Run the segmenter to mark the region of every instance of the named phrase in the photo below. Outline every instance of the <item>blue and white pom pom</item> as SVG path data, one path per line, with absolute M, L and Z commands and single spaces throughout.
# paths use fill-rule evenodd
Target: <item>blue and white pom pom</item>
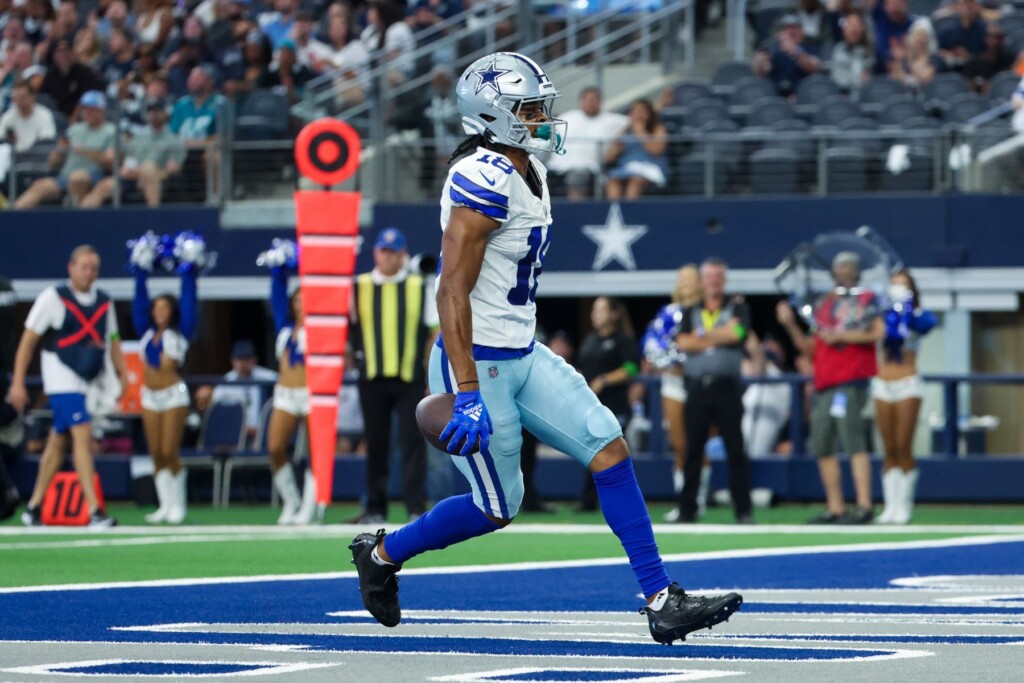
M 191 231 L 183 231 L 174 238 L 173 254 L 176 265 L 175 270 L 180 274 L 196 274 L 215 266 L 217 254 L 208 250 L 207 246 L 203 237 Z
M 130 273 L 142 272 L 151 273 L 157 259 L 160 240 L 152 231 L 148 231 L 137 239 L 127 241 L 128 262 L 127 267 Z
M 297 269 L 298 261 L 298 249 L 296 244 L 293 240 L 276 238 L 272 242 L 271 248 L 261 253 L 257 256 L 256 262 L 257 266 L 274 269 L 285 268 L 283 269 L 293 270 Z

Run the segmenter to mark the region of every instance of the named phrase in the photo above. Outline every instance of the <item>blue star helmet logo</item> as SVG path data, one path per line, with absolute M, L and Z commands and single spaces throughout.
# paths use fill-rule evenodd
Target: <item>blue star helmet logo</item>
M 487 87 L 492 88 L 497 94 L 501 94 L 500 88 L 497 79 L 506 74 L 511 73 L 511 70 L 504 70 L 496 68 L 496 62 L 493 58 L 491 63 L 483 69 L 474 72 L 480 79 L 474 94 L 477 94 Z

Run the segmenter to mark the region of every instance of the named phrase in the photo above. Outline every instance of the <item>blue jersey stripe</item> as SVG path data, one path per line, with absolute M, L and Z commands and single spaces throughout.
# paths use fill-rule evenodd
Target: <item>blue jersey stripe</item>
M 491 479 L 493 483 L 500 510 L 500 518 L 505 519 L 510 519 L 506 498 L 501 486 L 501 482 L 496 469 L 493 458 L 490 454 L 488 449 L 481 449 L 480 453 L 485 463 Z
M 447 393 L 453 393 L 451 381 L 448 368 L 449 363 L 447 353 L 443 346 L 441 346 L 441 356 L 440 354 L 441 372 L 446 394 Z
M 485 204 L 470 198 L 460 192 L 453 187 L 450 187 L 450 197 L 453 202 L 471 209 L 489 217 L 502 220 L 507 220 L 508 216 L 507 209 L 502 208 L 488 204 Z
M 507 209 L 508 207 L 508 198 L 504 195 L 480 185 L 467 178 L 457 171 L 453 176 L 453 183 L 461 188 L 464 192 L 471 195 L 480 200 L 484 200 Z
M 490 499 L 490 492 L 485 488 L 483 480 L 473 455 L 469 455 L 466 459 L 473 473 L 479 491 L 481 495 L 481 500 L 485 508 L 485 512 L 492 516 L 498 516 L 498 511 L 493 510 Z

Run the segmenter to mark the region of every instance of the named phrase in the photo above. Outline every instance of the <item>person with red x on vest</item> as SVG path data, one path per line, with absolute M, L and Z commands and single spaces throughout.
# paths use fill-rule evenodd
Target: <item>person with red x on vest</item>
M 68 265 L 68 280 L 64 283 L 44 289 L 36 299 L 28 315 L 15 358 L 12 380 L 7 401 L 21 413 L 29 402 L 25 384 L 26 374 L 36 346 L 41 344 L 41 367 L 44 391 L 49 398 L 53 413 L 53 424 L 40 463 L 34 490 L 21 520 L 26 526 L 42 525 L 40 507 L 51 480 L 61 466 L 70 440 L 75 468 L 78 475 L 83 496 L 90 509 L 90 528 L 105 528 L 117 524 L 100 506 L 93 485 L 94 465 L 90 448 L 91 418 L 86 409 L 85 395 L 90 383 L 103 371 L 108 346 L 123 392 L 127 383 L 116 318 L 111 297 L 94 285 L 99 274 L 100 258 L 93 246 L 81 245 L 73 249 Z

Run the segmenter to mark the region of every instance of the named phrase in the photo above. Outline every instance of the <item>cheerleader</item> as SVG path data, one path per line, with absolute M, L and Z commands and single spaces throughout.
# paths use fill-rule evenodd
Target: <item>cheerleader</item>
M 145 434 L 155 466 L 154 480 L 160 508 L 146 516 L 146 522 L 179 524 L 185 519 L 187 506 L 187 470 L 181 465 L 180 448 L 184 427 L 190 404 L 188 389 L 179 372 L 185 360 L 190 338 L 196 326 L 197 298 L 197 270 L 193 264 L 181 264 L 181 302 L 171 294 L 163 294 L 150 301 L 147 282 L 152 259 L 148 252 L 156 238 L 149 234 L 152 243 L 133 249 L 131 268 L 135 275 L 135 291 L 132 313 L 133 324 L 143 350 L 144 368 L 144 382 L 141 392 L 142 416 Z
M 921 309 L 917 285 L 908 270 L 902 269 L 892 276 L 890 286 L 890 308 L 885 312 L 886 333 L 878 376 L 873 380 L 872 387 L 878 428 L 882 438 L 885 454 L 882 479 L 885 508 L 876 521 L 880 523 L 905 524 L 911 520 L 915 493 L 919 473 L 912 451 L 912 444 L 923 396 L 924 384 L 918 373 L 916 359 L 922 337 L 936 325 L 936 317 L 932 312 Z
M 675 330 L 681 321 L 683 309 L 700 304 L 701 296 L 699 267 L 693 263 L 679 267 L 671 303 L 662 308 L 648 327 L 643 344 L 645 356 L 657 367 L 661 368 L 661 387 L 662 413 L 667 424 L 667 435 L 674 454 L 673 475 L 673 484 L 676 494 L 681 493 L 684 482 L 683 469 L 685 458 L 685 410 L 686 392 L 683 381 L 682 355 L 675 349 Z M 702 469 L 698 500 L 700 515 L 706 509 L 711 473 L 710 462 L 706 460 Z M 674 522 L 678 520 L 679 512 L 678 507 L 665 514 L 665 521 Z
M 306 380 L 305 355 L 305 333 L 301 294 L 298 289 L 289 297 L 287 293 L 288 271 L 285 264 L 272 265 L 271 305 L 277 335 L 275 352 L 279 365 L 278 381 L 274 389 L 273 401 L 268 430 L 268 447 L 274 484 L 282 500 L 282 511 L 277 523 L 282 525 L 310 523 L 315 513 L 315 484 L 311 470 L 307 467 L 303 492 L 300 496 L 294 472 L 288 457 L 289 445 L 295 436 L 300 423 L 308 427 L 309 395 Z M 275 249 L 294 250 L 293 243 L 275 241 Z

